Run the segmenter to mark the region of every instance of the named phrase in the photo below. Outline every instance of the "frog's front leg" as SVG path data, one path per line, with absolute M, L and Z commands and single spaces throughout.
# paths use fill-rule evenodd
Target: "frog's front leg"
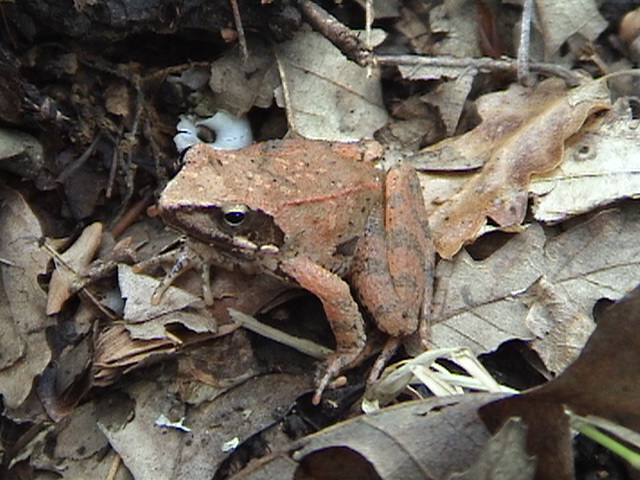
M 385 186 L 385 204 L 372 213 L 364 235 L 359 241 L 350 273 L 351 281 L 361 302 L 372 315 L 378 328 L 390 335 L 390 341 L 382 356 L 390 356 L 399 340 L 419 330 L 422 343 L 426 347 L 428 335 L 428 324 L 432 294 L 435 251 L 429 232 L 426 210 L 417 175 L 409 165 L 397 164 L 387 174 Z M 382 365 L 379 361 L 372 373 Z
M 294 278 L 297 283 L 320 299 L 335 337 L 336 345 L 336 352 L 328 357 L 326 369 L 318 382 L 316 390 L 312 400 L 314 404 L 319 404 L 322 393 L 330 381 L 353 362 L 363 350 L 366 342 L 366 337 L 364 329 L 364 321 L 359 311 L 358 306 L 351 294 L 349 286 L 343 279 L 314 262 L 306 256 L 299 255 L 281 263 L 281 269 L 287 274 Z

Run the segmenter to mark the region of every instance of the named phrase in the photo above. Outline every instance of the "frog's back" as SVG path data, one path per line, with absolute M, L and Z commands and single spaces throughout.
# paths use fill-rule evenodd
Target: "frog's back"
M 259 210 L 270 216 L 285 236 L 285 249 L 302 251 L 327 266 L 335 261 L 335 253 L 341 245 L 350 243 L 363 233 L 370 212 L 381 200 L 382 192 L 381 173 L 369 163 L 357 158 L 363 157 L 358 144 L 332 143 L 300 139 L 286 139 L 259 143 L 237 151 L 216 151 L 205 145 L 197 145 L 188 151 L 181 175 L 189 180 L 182 183 L 190 188 L 180 191 L 180 201 L 190 205 L 215 206 L 242 204 L 252 210 Z

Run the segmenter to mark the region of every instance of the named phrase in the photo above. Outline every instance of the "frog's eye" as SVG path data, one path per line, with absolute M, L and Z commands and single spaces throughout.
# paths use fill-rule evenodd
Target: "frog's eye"
M 226 205 L 221 208 L 222 212 L 222 217 L 224 221 L 228 226 L 233 227 L 237 227 L 241 225 L 245 222 L 249 210 L 247 206 L 242 204 L 235 204 L 231 205 Z

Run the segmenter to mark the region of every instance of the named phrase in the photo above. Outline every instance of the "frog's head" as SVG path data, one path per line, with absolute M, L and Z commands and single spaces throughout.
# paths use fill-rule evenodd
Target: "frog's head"
M 284 234 L 271 216 L 259 210 L 253 210 L 241 203 L 233 203 L 218 205 L 184 205 L 162 206 L 162 201 L 160 211 L 163 219 L 166 223 L 183 232 L 190 237 L 233 254 L 249 258 L 261 253 L 270 253 L 277 252 L 284 243 Z

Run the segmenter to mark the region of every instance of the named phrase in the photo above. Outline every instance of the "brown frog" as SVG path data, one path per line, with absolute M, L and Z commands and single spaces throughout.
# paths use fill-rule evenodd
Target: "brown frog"
M 370 313 L 380 329 L 390 335 L 387 352 L 392 351 L 401 339 L 415 332 L 421 323 L 424 340 L 430 304 L 434 252 L 427 225 L 426 213 L 417 177 L 412 168 L 398 163 L 386 175 L 362 159 L 364 152 L 361 144 L 332 143 L 300 139 L 286 139 L 259 143 L 236 151 L 218 151 L 204 144 L 195 145 L 186 153 L 182 169 L 163 191 L 159 203 L 160 214 L 168 224 L 182 231 L 189 237 L 206 264 L 238 266 L 247 271 L 263 271 L 309 291 L 320 299 L 335 336 L 336 348 L 318 382 L 314 402 L 318 402 L 329 381 L 356 361 L 366 342 L 363 318 L 351 293 L 351 287 L 361 303 Z

